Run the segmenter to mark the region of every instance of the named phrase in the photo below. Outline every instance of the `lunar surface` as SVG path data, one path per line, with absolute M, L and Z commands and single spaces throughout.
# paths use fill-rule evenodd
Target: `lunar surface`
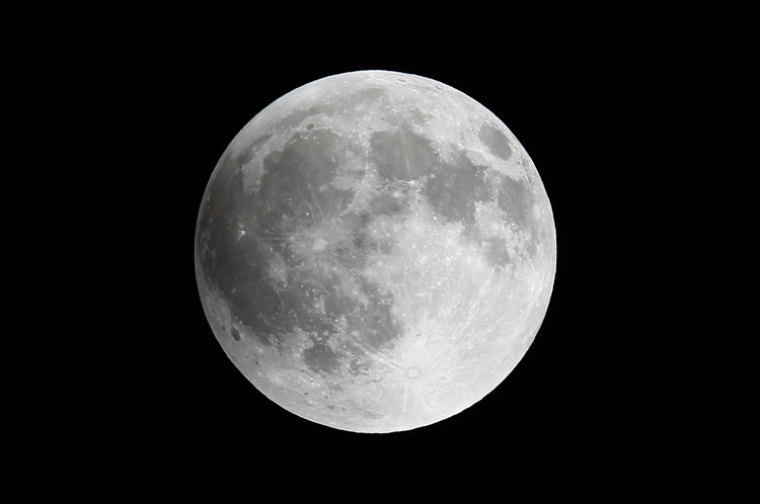
M 285 409 L 313 422 L 349 431 L 379 433 L 412 429 L 447 419 L 479 401 L 502 382 L 522 358 L 539 329 L 549 303 L 556 265 L 555 229 L 550 204 L 534 163 L 509 129 L 485 107 L 456 89 L 420 76 L 384 71 L 361 71 L 331 76 L 308 84 L 281 97 L 256 115 L 234 138 L 214 169 L 201 203 L 195 238 L 195 267 L 201 300 L 212 330 L 230 359 L 261 393 Z

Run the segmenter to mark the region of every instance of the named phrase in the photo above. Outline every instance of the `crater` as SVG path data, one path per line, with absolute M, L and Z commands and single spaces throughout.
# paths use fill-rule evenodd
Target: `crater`
M 232 327 L 230 330 L 230 333 L 234 340 L 236 341 L 240 341 L 240 336 L 239 332 L 236 328 Z
M 367 375 L 371 368 L 370 362 L 365 360 L 353 359 L 349 365 L 349 373 L 354 376 L 361 375 Z
M 493 126 L 487 124 L 483 124 L 479 131 L 478 136 L 492 154 L 504 160 L 508 160 L 512 154 L 512 148 L 509 140 L 503 133 Z

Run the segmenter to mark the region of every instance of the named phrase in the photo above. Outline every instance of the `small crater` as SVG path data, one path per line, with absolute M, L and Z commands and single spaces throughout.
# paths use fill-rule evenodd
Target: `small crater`
M 236 328 L 232 327 L 230 330 L 230 333 L 235 341 L 240 341 L 240 336 L 239 332 Z
M 420 374 L 420 371 L 416 368 L 411 368 L 407 370 L 407 376 L 410 378 L 415 379 L 413 378 L 418 378 Z
M 314 124 L 312 123 L 311 123 L 306 126 L 307 131 L 308 130 L 312 130 L 314 128 Z
M 363 360 L 353 359 L 349 365 L 349 373 L 354 376 L 360 375 L 364 375 L 368 374 L 370 370 L 370 366 L 368 362 Z

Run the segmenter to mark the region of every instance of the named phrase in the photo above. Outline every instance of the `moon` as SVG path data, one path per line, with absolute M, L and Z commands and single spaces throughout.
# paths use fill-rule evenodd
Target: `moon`
M 284 409 L 312 422 L 352 432 L 381 433 L 414 429 L 447 419 L 480 401 L 508 376 L 528 350 L 547 312 L 556 268 L 556 233 L 549 199 L 533 162 L 512 132 L 490 110 L 460 91 L 429 78 L 390 71 L 360 71 L 330 76 L 299 87 L 263 109 L 231 141 L 212 173 L 201 202 L 195 234 L 195 271 L 201 301 L 213 333 L 234 365 L 263 394 Z

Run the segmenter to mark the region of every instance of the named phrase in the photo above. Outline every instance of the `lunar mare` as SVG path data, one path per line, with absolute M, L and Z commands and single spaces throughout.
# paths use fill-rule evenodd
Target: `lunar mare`
M 231 142 L 212 173 L 200 206 L 195 239 L 195 267 L 201 301 L 213 332 L 231 361 L 265 396 L 292 413 L 321 424 L 355 432 L 390 432 L 417 428 L 455 415 L 483 398 L 511 372 L 528 349 L 544 317 L 552 290 L 556 260 L 555 229 L 549 200 L 532 160 L 508 128 L 481 104 L 453 88 L 424 77 L 385 71 L 363 71 L 332 76 L 307 84 L 278 99 L 255 116 Z

